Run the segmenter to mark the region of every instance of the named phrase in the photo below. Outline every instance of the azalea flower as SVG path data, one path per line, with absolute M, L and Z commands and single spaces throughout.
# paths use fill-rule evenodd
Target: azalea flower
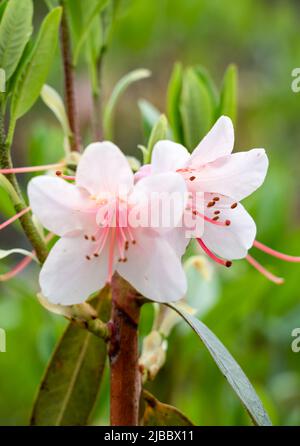
M 111 280 L 115 270 L 143 295 L 151 300 L 160 302 L 180 300 L 186 291 L 186 279 L 176 247 L 172 247 L 165 236 L 168 231 L 165 227 L 155 226 L 144 227 L 131 224 L 130 213 L 132 209 L 143 214 L 151 200 L 151 194 L 158 192 L 167 198 L 174 192 L 183 197 L 186 191 L 185 181 L 177 173 L 165 172 L 156 176 L 145 178 L 134 185 L 134 176 L 126 158 L 116 146 L 109 142 L 92 144 L 86 149 L 79 162 L 75 177 L 65 176 L 59 172 L 60 178 L 46 175 L 33 178 L 29 183 L 28 192 L 31 209 L 45 228 L 61 237 L 52 249 L 40 273 L 40 284 L 42 293 L 51 303 L 68 305 L 81 303 Z M 175 226 L 181 219 L 185 205 L 184 198 L 175 209 L 171 225 Z M 75 180 L 75 184 L 68 183 L 65 179 Z M 164 205 L 164 197 L 160 202 Z
M 227 116 L 222 116 L 191 154 L 187 150 L 184 146 L 167 140 L 158 142 L 153 149 L 151 165 L 145 165 L 137 173 L 134 179 L 137 183 L 146 177 L 169 172 L 176 172 L 183 177 L 190 193 L 190 201 L 185 212 L 202 221 L 203 225 L 200 230 L 193 235 L 207 255 L 216 262 L 227 267 L 231 266 L 232 260 L 245 258 L 257 269 L 275 283 L 282 283 L 282 279 L 274 276 L 263 268 L 255 259 L 248 254 L 248 250 L 254 246 L 267 253 L 287 261 L 299 262 L 300 258 L 288 256 L 272 250 L 256 240 L 256 224 L 240 202 L 261 186 L 266 176 L 268 165 L 268 159 L 264 149 L 254 149 L 249 151 L 232 154 L 234 146 L 234 131 L 232 121 Z M 174 229 L 172 239 L 186 238 L 186 228 Z M 203 198 L 201 202 L 195 198 L 200 192 Z

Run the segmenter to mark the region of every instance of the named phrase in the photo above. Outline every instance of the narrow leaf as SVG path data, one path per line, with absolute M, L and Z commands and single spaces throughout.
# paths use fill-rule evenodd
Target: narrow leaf
M 32 25 L 33 7 L 32 0 L 10 0 L 5 9 L 0 26 L 0 67 L 5 70 L 6 76 L 6 80 L 10 79 L 16 68 L 20 60 L 26 45 L 30 37 L 32 30 Z
M 210 95 L 207 88 L 202 79 L 197 76 L 192 68 L 185 70 L 183 80 L 183 84 L 180 105 L 180 110 L 183 127 L 183 133 L 185 146 L 191 150 L 195 148 L 208 131 L 213 123 L 214 110 L 211 101 Z
M 41 92 L 41 97 L 45 103 L 55 115 L 60 123 L 62 127 L 65 136 L 68 137 L 71 133 L 67 116 L 63 101 L 62 99 L 55 89 L 47 85 L 44 85 Z
M 193 423 L 183 414 L 176 408 L 170 405 L 164 404 L 160 402 L 152 395 L 147 391 L 144 390 L 142 394 L 141 401 L 142 411 L 143 412 L 141 425 L 146 426 L 193 426 Z
M 192 315 L 187 313 L 175 304 L 168 304 L 168 306 L 177 312 L 191 327 L 201 339 L 207 348 L 219 368 L 245 407 L 255 425 L 264 426 L 270 426 L 271 422 L 260 400 L 251 384 L 241 368 L 219 339 L 199 320 Z
M 165 115 L 161 115 L 159 119 L 156 123 L 153 128 L 149 139 L 147 153 L 148 151 L 148 158 L 145 163 L 150 163 L 151 159 L 152 152 L 155 145 L 158 141 L 163 140 L 167 138 L 168 130 L 168 122 Z
M 175 64 L 168 87 L 167 96 L 167 115 L 173 132 L 174 140 L 180 143 L 183 143 L 183 131 L 180 111 L 179 107 L 181 94 L 182 90 L 182 84 L 183 72 L 181 64 Z
M 105 342 L 99 338 L 71 323 L 60 340 L 49 365 L 40 387 L 31 418 L 31 425 L 40 426 L 48 425 L 57 426 L 65 426 L 86 425 L 95 402 L 106 362 L 107 350 Z M 97 311 L 99 318 L 104 321 L 109 320 L 110 310 L 110 294 L 107 287 L 97 297 L 92 300 L 92 305 Z
M 121 96 L 131 84 L 137 81 L 147 78 L 151 75 L 150 71 L 146 69 L 139 69 L 129 73 L 119 80 L 115 87 L 109 100 L 105 108 L 104 113 L 103 124 L 105 137 L 110 140 L 112 139 L 112 123 L 114 111 L 117 103 Z
M 57 44 L 60 20 L 61 18 L 62 9 L 59 7 L 52 10 L 46 17 L 43 22 L 35 44 L 29 54 L 26 58 L 22 67 L 19 72 L 15 82 L 11 107 L 11 113 L 14 120 L 16 120 L 25 114 L 31 108 L 38 98 L 42 88 L 47 78 L 51 67 Z
M 142 99 L 138 101 L 138 105 L 141 113 L 142 119 L 145 138 L 145 141 L 148 141 L 149 138 L 152 130 L 155 124 L 158 120 L 161 114 L 159 110 L 152 104 L 146 100 Z
M 214 110 L 214 113 L 216 113 L 220 102 L 219 93 L 217 88 L 215 84 L 208 71 L 203 67 L 199 65 L 194 67 L 194 70 L 196 74 L 206 87 L 211 99 L 212 106 Z
M 221 92 L 221 95 L 219 111 L 219 116 L 225 115 L 231 118 L 234 123 L 236 122 L 237 112 L 237 79 L 238 75 L 237 73 L 237 69 L 235 65 L 230 65 L 227 70 L 224 76 L 223 84 Z

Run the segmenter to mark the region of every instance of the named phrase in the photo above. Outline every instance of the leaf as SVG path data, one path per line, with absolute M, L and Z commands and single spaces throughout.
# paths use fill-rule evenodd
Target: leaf
M 264 426 L 270 426 L 271 422 L 260 400 L 251 384 L 241 368 L 221 342 L 203 323 L 192 315 L 185 312 L 175 304 L 168 304 L 168 306 L 177 312 L 191 327 L 201 339 L 207 348 L 219 368 L 245 407 L 255 425 Z
M 176 408 L 170 405 L 164 404 L 160 402 L 152 395 L 147 391 L 143 390 L 141 400 L 142 412 L 143 412 L 141 425 L 146 426 L 193 426 L 193 423 L 183 414 Z
M 215 84 L 213 80 L 207 70 L 203 67 L 199 65 L 194 67 L 194 70 L 196 74 L 206 87 L 208 92 L 210 96 L 212 107 L 214 110 L 214 114 L 216 114 L 218 110 L 219 102 L 220 102 L 219 93 Z
M 138 101 L 138 105 L 142 116 L 145 139 L 147 142 L 149 138 L 152 130 L 155 124 L 158 120 L 161 114 L 159 110 L 152 104 L 146 100 L 143 99 Z
M 20 254 L 26 257 L 29 257 L 36 261 L 38 264 L 38 261 L 36 257 L 33 253 L 28 251 L 24 249 L 14 248 L 16 249 L 6 250 L 0 250 L 0 260 L 1 260 L 11 255 L 16 254 Z
M 167 112 L 168 118 L 173 132 L 174 140 L 180 143 L 183 143 L 183 131 L 180 111 L 179 107 L 181 94 L 182 90 L 182 84 L 183 72 L 181 64 L 177 63 L 179 64 L 175 64 L 168 87 L 167 94 Z
M 7 81 L 12 76 L 20 60 L 26 45 L 32 32 L 32 25 L 33 7 L 32 0 L 10 0 L 5 9 L 0 26 L 0 67 L 5 70 Z
M 148 155 L 148 157 L 146 160 L 146 164 L 151 162 L 151 158 L 152 152 L 154 147 L 157 142 L 166 139 L 168 131 L 168 122 L 165 115 L 161 115 L 159 119 L 156 123 L 153 128 L 149 139 L 147 151 Z
M 11 109 L 12 118 L 16 120 L 25 114 L 34 104 L 38 98 L 42 88 L 47 78 L 51 67 L 57 44 L 60 21 L 63 8 L 59 7 L 54 9 L 47 15 L 42 24 L 36 41 L 30 53 L 26 58 L 15 81 L 12 100 Z
M 82 329 L 70 323 L 67 329 L 59 342 L 51 360 L 41 384 L 37 398 L 35 402 L 31 419 L 31 425 L 40 426 L 50 425 L 55 426 L 63 426 L 86 425 L 95 402 L 101 381 L 106 361 L 107 353 L 106 343 L 101 339 Z M 109 289 L 105 287 L 91 303 L 97 311 L 99 318 L 104 321 L 108 321 L 110 314 L 110 296 Z
M 44 85 L 41 92 L 41 97 L 45 103 L 52 111 L 57 118 L 61 125 L 64 133 L 65 137 L 69 136 L 71 132 L 64 104 L 62 99 L 55 89 L 47 85 Z
M 129 73 L 119 80 L 115 87 L 107 104 L 104 110 L 103 125 L 105 137 L 110 140 L 112 139 L 112 121 L 115 108 L 118 101 L 121 96 L 131 84 L 137 81 L 147 78 L 151 75 L 150 71 L 146 69 L 138 69 Z
M 222 89 L 221 91 L 221 95 L 219 111 L 219 116 L 225 115 L 231 118 L 234 123 L 236 122 L 237 112 L 237 78 L 238 74 L 237 73 L 237 69 L 235 65 L 230 65 L 227 70 L 224 76 Z
M 74 50 L 74 56 L 73 61 L 74 65 L 77 65 L 81 49 L 86 41 L 92 29 L 94 24 L 94 20 L 107 5 L 109 0 L 89 0 L 89 6 L 88 11 L 86 7 L 83 9 L 85 10 L 83 20 L 83 24 L 80 36 Z
M 185 146 L 191 150 L 195 148 L 208 131 L 212 125 L 214 112 L 209 92 L 202 79 L 198 77 L 191 67 L 184 72 L 182 90 L 180 102 L 180 111 L 182 120 L 184 141 Z

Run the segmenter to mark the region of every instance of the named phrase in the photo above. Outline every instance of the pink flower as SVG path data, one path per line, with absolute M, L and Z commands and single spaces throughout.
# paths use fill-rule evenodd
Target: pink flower
M 134 186 L 134 176 L 126 158 L 116 146 L 109 142 L 91 144 L 85 151 L 79 163 L 74 184 L 67 183 L 63 178 L 47 176 L 34 177 L 29 184 L 28 189 L 31 209 L 45 228 L 61 237 L 51 251 L 40 273 L 40 284 L 43 295 L 52 303 L 68 305 L 81 303 L 111 280 L 112 275 L 115 270 L 128 281 L 144 296 L 158 302 L 174 301 L 182 298 L 186 290 L 186 279 L 181 264 L 180 257 L 166 239 L 165 234 L 181 220 L 185 205 L 184 200 L 176 207 L 170 228 L 151 226 L 133 225 L 130 220 L 130 213 L 133 209 L 141 214 L 152 204 L 152 194 L 158 192 L 167 198 L 172 192 L 185 196 L 186 187 L 182 177 L 175 173 L 165 172 L 156 176 L 144 178 Z M 160 202 L 164 206 L 164 197 Z

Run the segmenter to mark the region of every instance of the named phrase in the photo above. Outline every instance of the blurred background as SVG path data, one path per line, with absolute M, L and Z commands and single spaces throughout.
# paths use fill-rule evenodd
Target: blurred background
M 300 11 L 298 1 L 268 0 L 246 0 L 234 3 L 228 0 L 156 0 L 149 1 L 127 0 L 115 26 L 113 37 L 104 65 L 104 97 L 108 97 L 116 81 L 127 72 L 136 68 L 149 68 L 153 77 L 133 85 L 126 93 L 118 106 L 115 125 L 115 142 L 128 154 L 140 157 L 137 145 L 144 142 L 140 112 L 136 102 L 146 98 L 162 112 L 166 111 L 166 92 L 169 79 L 175 62 L 180 61 L 186 66 L 199 64 L 205 66 L 219 87 L 228 64 L 236 63 L 239 73 L 239 94 L 236 133 L 236 150 L 258 147 L 266 148 L 270 161 L 270 170 L 264 186 L 244 203 L 257 222 L 259 240 L 281 251 L 300 255 L 299 142 L 300 93 L 294 93 L 291 88 L 293 68 L 300 67 L 300 48 L 299 33 Z M 300 294 L 299 287 L 300 265 L 284 263 L 255 252 L 256 258 L 287 282 L 279 287 L 267 281 L 243 261 L 235 262 L 230 271 L 217 268 L 203 292 L 208 293 L 210 304 L 202 311 L 201 318 L 219 337 L 242 367 L 263 401 L 275 425 L 300 425 L 300 353 L 292 353 L 292 329 L 300 326 Z M 0 326 L 7 332 L 7 353 L 0 353 L 0 425 L 26 425 L 38 385 L 55 344 L 66 324 L 62 318 L 49 314 L 36 300 L 38 268 L 33 266 L 9 283 L 0 283 Z M 249 419 L 231 389 L 198 339 L 182 321 L 173 332 L 170 338 L 167 363 L 149 388 L 160 400 L 178 406 L 196 425 L 240 425 L 249 423 Z M 40 100 L 31 112 L 19 123 L 14 144 L 13 157 L 17 166 L 55 161 L 63 156 L 61 128 Z M 91 103 L 86 65 L 83 60 L 77 72 L 77 96 L 84 143 L 92 140 L 88 129 L 91 118 Z M 90 423 L 108 424 L 108 380 L 106 376 Z M 0 233 L 0 248 L 29 247 L 17 225 Z M 62 93 L 62 72 L 59 51 L 48 83 Z M 2 191 L 0 197 L 1 221 L 14 212 Z M 38 24 L 48 10 L 41 0 L 35 0 L 35 20 Z M 152 311 L 146 309 L 141 328 L 141 339 L 150 330 Z M 1 260 L 0 273 L 7 271 L 9 265 Z M 24 186 L 29 179 L 23 176 L 21 180 Z M 197 300 L 205 298 L 199 293 Z

